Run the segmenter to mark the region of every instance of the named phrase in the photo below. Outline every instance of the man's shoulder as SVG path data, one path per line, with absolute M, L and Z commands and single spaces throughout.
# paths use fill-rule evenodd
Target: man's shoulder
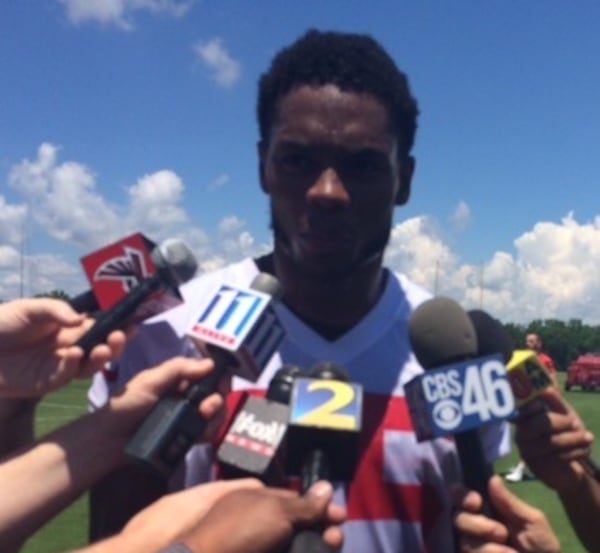
M 556 366 L 553 360 L 547 353 L 541 352 L 538 355 L 538 359 L 540 360 L 547 370 L 551 372 L 555 372 L 556 370 Z
M 389 272 L 395 280 L 412 308 L 414 308 L 425 301 L 432 298 L 432 293 L 422 286 L 410 279 L 406 274 L 389 269 Z

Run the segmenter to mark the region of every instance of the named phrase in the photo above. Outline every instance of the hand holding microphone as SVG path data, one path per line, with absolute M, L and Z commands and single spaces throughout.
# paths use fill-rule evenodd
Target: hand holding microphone
M 125 335 L 119 331 L 109 332 L 105 338 L 105 343 L 99 343 L 89 351 L 89 355 L 86 360 L 81 349 L 72 345 L 94 325 L 93 320 L 74 312 L 71 307 L 62 300 L 47 298 L 18 299 L 0 305 L 0 396 L 16 398 L 38 397 L 64 386 L 73 378 L 88 378 L 106 364 L 120 355 L 125 342 Z
M 216 368 L 209 376 L 190 388 L 184 396 L 174 395 L 164 398 L 153 410 L 128 445 L 126 451 L 130 458 L 167 477 L 173 472 L 189 449 L 203 433 L 206 422 L 198 413 L 196 407 L 202 400 L 215 392 L 221 379 L 232 372 L 245 378 L 256 379 L 262 368 L 270 359 L 283 337 L 283 332 L 272 309 L 272 300 L 280 296 L 280 288 L 276 278 L 260 272 L 249 291 L 223 285 L 213 297 L 208 298 L 197 320 L 193 323 L 190 333 L 195 339 L 203 339 L 205 347 Z

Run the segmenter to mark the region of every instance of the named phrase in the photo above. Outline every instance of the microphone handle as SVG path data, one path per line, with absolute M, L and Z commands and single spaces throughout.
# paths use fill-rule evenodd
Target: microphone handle
M 590 457 L 586 457 L 579 461 L 590 477 L 591 477 L 598 482 L 600 482 L 600 467 L 596 461 Z
M 306 493 L 309 488 L 315 483 L 320 480 L 329 480 L 331 472 L 329 458 L 323 450 L 319 449 L 314 449 L 309 451 L 302 466 L 301 480 L 302 492 Z M 334 553 L 336 550 L 325 543 L 319 530 L 311 529 L 307 529 L 301 531 L 294 535 L 287 553 Z
M 198 440 L 206 428 L 207 422 L 198 411 L 198 405 L 216 390 L 222 371 L 216 368 L 212 372 L 205 376 L 202 380 L 190 387 L 185 396 L 166 396 L 159 401 L 128 443 L 125 451 L 126 455 L 134 461 L 149 468 L 165 477 L 169 477 L 184 458 L 187 452 Z
M 490 502 L 488 487 L 489 481 L 493 473 L 492 468 L 487 462 L 484 455 L 478 431 L 475 429 L 457 433 L 454 437 L 460 461 L 464 484 L 469 490 L 473 490 L 480 494 L 483 500 L 482 509 L 482 513 L 490 518 L 498 520 L 498 516 Z
M 76 312 L 81 313 L 92 313 L 97 311 L 100 309 L 98 303 L 94 294 L 92 290 L 88 290 L 88 291 L 80 294 L 67 301 L 70 305 Z
M 184 396 L 166 396 L 159 401 L 128 443 L 126 453 L 131 459 L 166 477 L 170 476 L 185 456 L 187 452 L 204 432 L 207 422 L 198 411 L 198 404 L 217 390 L 219 381 L 232 365 L 236 363 L 235 358 L 231 353 L 216 347 L 208 347 L 209 353 L 214 362 L 214 370 L 190 387 Z
M 329 480 L 331 475 L 330 460 L 324 451 L 320 449 L 314 449 L 309 451 L 302 466 L 301 479 L 301 487 L 302 493 L 306 493 L 311 486 L 320 480 Z
M 295 534 L 289 547 L 286 553 L 334 553 L 338 550 L 325 543 L 320 532 L 317 530 L 306 529 Z
M 122 327 L 142 303 L 163 285 L 162 277 L 157 274 L 141 282 L 129 294 L 110 309 L 100 314 L 95 323 L 86 334 L 81 337 L 75 345 L 81 347 L 87 356 L 95 346 L 105 341 L 108 335 L 113 331 Z

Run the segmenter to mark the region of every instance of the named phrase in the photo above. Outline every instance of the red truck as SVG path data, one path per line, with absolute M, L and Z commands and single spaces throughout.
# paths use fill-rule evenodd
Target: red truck
M 574 361 L 569 366 L 567 372 L 567 377 L 565 383 L 565 390 L 570 390 L 573 386 L 578 386 L 583 390 L 589 390 L 600 389 L 600 352 L 582 354 Z

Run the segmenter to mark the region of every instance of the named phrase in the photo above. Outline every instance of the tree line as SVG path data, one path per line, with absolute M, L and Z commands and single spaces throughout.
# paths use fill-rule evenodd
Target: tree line
M 554 319 L 545 320 L 535 320 L 527 324 L 505 323 L 504 327 L 513 340 L 516 349 L 525 348 L 525 338 L 528 333 L 536 333 L 542 338 L 544 351 L 551 356 L 559 370 L 566 370 L 571 362 L 583 353 L 600 352 L 600 326 L 585 325 L 580 319 L 573 319 L 566 321 Z
M 571 362 L 583 353 L 600 352 L 600 324 L 596 326 L 585 324 L 579 319 L 571 319 L 565 322 L 557 319 L 547 319 L 543 320 L 535 320 L 526 324 L 504 323 L 503 326 L 512 339 L 516 350 L 525 348 L 525 338 L 528 333 L 536 333 L 542 338 L 544 349 L 553 359 L 559 370 L 566 370 Z M 37 294 L 36 297 L 52 297 L 66 300 L 70 299 L 69 295 L 62 290 L 54 290 L 47 293 Z

